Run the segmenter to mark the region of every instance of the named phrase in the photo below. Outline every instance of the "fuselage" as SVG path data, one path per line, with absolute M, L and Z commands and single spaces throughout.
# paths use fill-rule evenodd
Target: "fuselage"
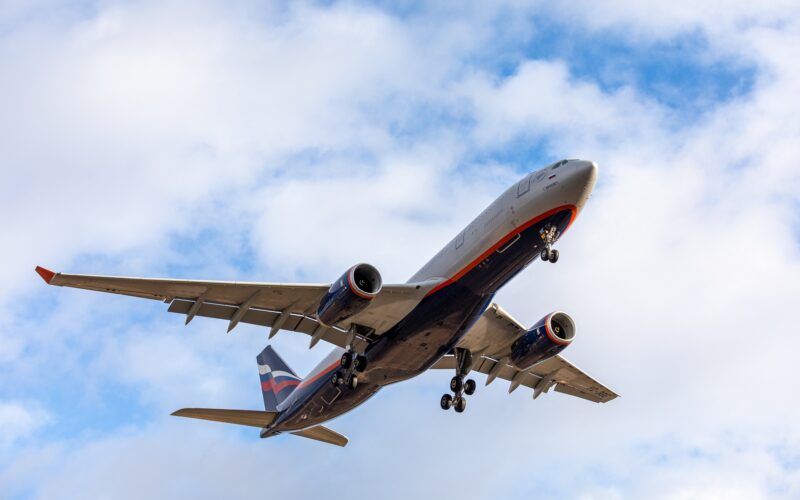
M 362 404 L 384 386 L 413 377 L 423 372 L 455 347 L 490 303 L 495 292 L 539 256 L 544 244 L 543 234 L 550 232 L 555 241 L 569 228 L 589 197 L 596 181 L 598 169 L 593 162 L 578 160 L 562 160 L 526 176 L 503 193 L 413 276 L 408 282 L 419 282 L 437 278 L 445 280 L 430 292 L 411 312 L 371 345 L 364 354 L 368 358 L 367 370 L 360 375 L 357 389 L 333 386 L 329 379 L 339 366 L 343 349 L 335 348 L 278 408 L 281 413 L 265 435 L 306 428 L 336 417 Z

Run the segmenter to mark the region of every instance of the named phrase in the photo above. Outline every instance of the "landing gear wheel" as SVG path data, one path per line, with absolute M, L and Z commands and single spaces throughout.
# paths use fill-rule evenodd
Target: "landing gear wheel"
M 440 405 L 443 410 L 447 410 L 450 409 L 453 403 L 453 399 L 451 395 L 449 394 L 445 394 L 441 397 L 440 401 Z
M 356 375 L 352 375 L 349 380 L 348 383 L 349 388 L 353 390 L 357 388 L 358 382 L 358 378 Z
M 466 399 L 462 397 L 456 398 L 453 405 L 456 412 L 461 413 L 466 409 Z
M 342 355 L 340 365 L 341 363 L 342 368 L 347 369 L 349 369 L 353 361 L 353 354 L 349 352 L 346 352 Z
M 557 262 L 559 257 L 559 253 L 558 250 L 554 250 L 556 249 L 550 251 L 549 261 L 552 263 L 556 263 Z
M 362 372 L 366 369 L 367 363 L 367 359 L 365 356 L 361 355 L 356 357 L 354 361 L 355 363 L 355 370 L 358 372 Z
M 464 393 L 467 395 L 473 395 L 476 389 L 476 382 L 472 379 L 468 379 L 464 384 Z
M 344 379 L 343 375 L 341 371 L 337 371 L 332 377 L 331 380 L 332 384 L 336 387 L 338 387 L 344 383 Z
M 551 250 L 547 247 L 545 247 L 542 251 L 540 255 L 540 257 L 542 261 L 549 261 L 551 258 Z
M 463 382 L 461 377 L 456 376 L 451 379 L 450 385 L 450 389 L 455 393 L 457 393 L 461 392 L 463 386 Z

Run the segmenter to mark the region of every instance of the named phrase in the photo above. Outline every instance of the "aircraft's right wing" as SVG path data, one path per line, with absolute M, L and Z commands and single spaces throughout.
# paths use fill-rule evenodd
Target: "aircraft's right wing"
M 497 378 L 510 381 L 509 392 L 513 391 L 521 385 L 533 389 L 533 399 L 553 388 L 555 391 L 600 403 L 605 403 L 619 396 L 615 393 L 558 354 L 525 370 L 520 370 L 509 363 L 507 355 L 511 344 L 527 329 L 497 304 L 492 304 L 483 314 L 458 345 L 473 352 L 473 370 L 487 374 L 487 385 Z M 432 368 L 439 369 L 456 369 L 455 356 L 447 355 L 434 364 Z

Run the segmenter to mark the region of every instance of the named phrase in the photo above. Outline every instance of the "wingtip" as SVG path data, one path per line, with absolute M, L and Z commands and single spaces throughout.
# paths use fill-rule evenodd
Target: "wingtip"
M 56 273 L 41 266 L 36 266 L 35 270 L 43 279 L 49 285 L 56 274 Z

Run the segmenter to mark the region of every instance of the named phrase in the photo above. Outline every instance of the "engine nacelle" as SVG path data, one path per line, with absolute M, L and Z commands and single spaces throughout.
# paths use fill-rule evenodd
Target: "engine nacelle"
M 576 329 L 574 321 L 564 312 L 554 312 L 543 318 L 532 327 L 512 344 L 510 360 L 519 370 L 525 370 L 538 363 L 559 353 L 571 343 L 575 336 Z
M 338 280 L 333 283 L 321 301 L 317 311 L 317 320 L 325 326 L 332 326 L 364 310 L 379 292 L 382 286 L 382 278 L 377 269 L 371 265 L 362 263 L 352 267 L 343 274 Z

